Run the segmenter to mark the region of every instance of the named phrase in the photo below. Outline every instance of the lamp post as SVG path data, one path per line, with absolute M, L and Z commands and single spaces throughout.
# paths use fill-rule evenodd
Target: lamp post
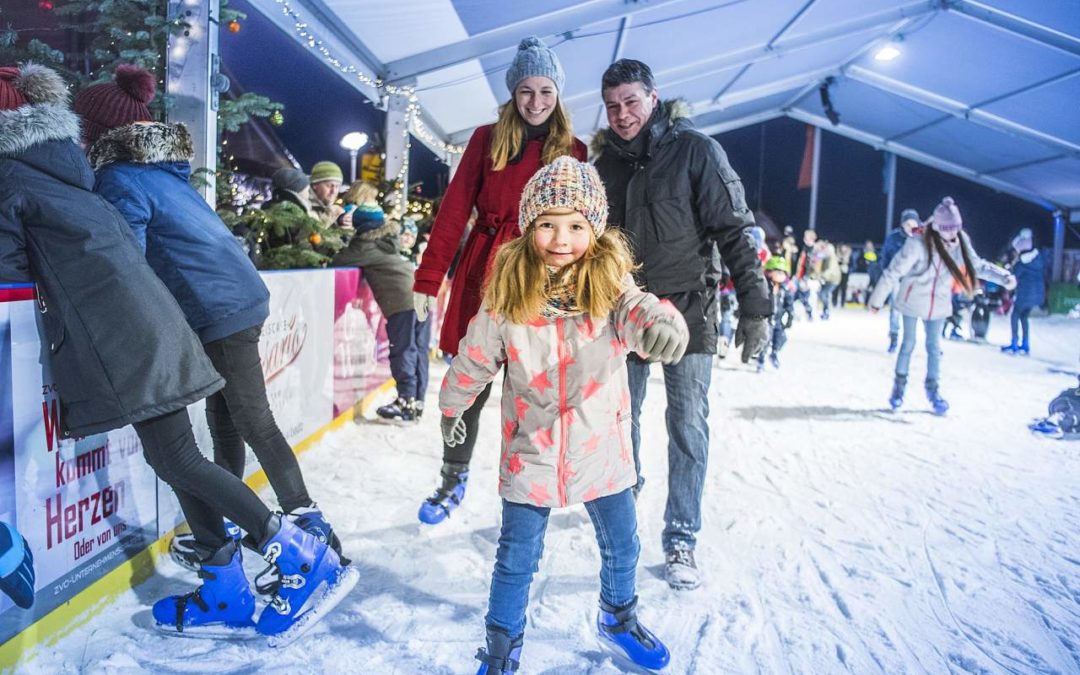
M 367 143 L 368 137 L 366 133 L 353 131 L 343 136 L 339 143 L 341 147 L 349 151 L 351 160 L 351 172 L 350 183 L 356 181 L 357 162 L 358 151 Z

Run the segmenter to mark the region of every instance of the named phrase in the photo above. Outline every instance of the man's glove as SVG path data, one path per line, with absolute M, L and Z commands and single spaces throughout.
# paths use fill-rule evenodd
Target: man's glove
M 680 330 L 676 324 L 661 321 L 653 324 L 644 330 L 642 338 L 642 348 L 648 362 L 660 362 L 664 364 L 670 364 L 678 362 L 685 353 L 688 343 L 688 336 L 686 331 Z
M 0 521 L 0 590 L 11 598 L 16 605 L 24 609 L 29 609 L 34 602 L 35 578 L 32 553 L 27 542 L 15 528 L 7 523 Z
M 441 431 L 444 442 L 448 447 L 453 447 L 458 445 L 465 441 L 467 435 L 465 423 L 461 416 L 455 417 L 449 417 L 445 416 L 441 418 Z
M 736 348 L 743 344 L 741 355 L 742 364 L 749 363 L 750 359 L 756 357 L 765 348 L 768 338 L 768 317 L 744 316 L 739 319 L 735 335 L 735 344 Z
M 417 292 L 413 293 L 414 306 L 416 313 L 418 322 L 423 322 L 427 320 L 429 313 L 430 307 L 434 299 L 433 296 Z

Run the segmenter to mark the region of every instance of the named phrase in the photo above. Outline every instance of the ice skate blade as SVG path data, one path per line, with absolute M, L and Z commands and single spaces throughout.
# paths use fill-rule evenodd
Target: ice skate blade
M 324 588 L 318 599 L 314 600 L 309 609 L 302 613 L 289 629 L 281 633 L 267 637 L 267 645 L 272 648 L 283 648 L 288 646 L 308 632 L 334 608 L 341 603 L 359 581 L 359 572 L 356 567 L 352 565 L 345 567 L 334 583 Z
M 238 626 L 234 627 L 223 624 L 219 624 L 203 626 L 186 626 L 183 631 L 178 631 L 174 625 L 155 623 L 154 627 L 157 632 L 174 637 L 182 638 L 215 640 L 244 641 L 252 640 L 260 637 L 257 632 L 254 623 L 248 626 Z

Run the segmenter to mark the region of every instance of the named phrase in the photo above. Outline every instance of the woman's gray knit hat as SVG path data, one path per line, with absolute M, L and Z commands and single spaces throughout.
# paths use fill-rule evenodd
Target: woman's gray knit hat
M 550 49 L 536 35 L 524 39 L 520 42 L 517 53 L 506 74 L 506 84 L 512 95 L 518 84 L 524 79 L 535 76 L 540 76 L 548 78 L 554 82 L 557 89 L 561 94 L 565 80 L 565 74 L 557 55 Z

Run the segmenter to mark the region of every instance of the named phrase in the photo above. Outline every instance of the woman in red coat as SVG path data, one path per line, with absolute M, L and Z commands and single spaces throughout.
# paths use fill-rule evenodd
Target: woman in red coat
M 414 291 L 418 316 L 425 320 L 430 302 L 439 289 L 458 247 L 466 224 L 475 207 L 478 216 L 457 265 L 440 340 L 440 348 L 447 354 L 456 354 L 467 327 L 481 306 L 482 290 L 498 246 L 521 235 L 518 219 L 520 197 L 525 184 L 542 166 L 565 154 L 584 162 L 588 153 L 584 144 L 573 136 L 570 119 L 559 98 L 566 77 L 556 55 L 534 36 L 522 41 L 505 79 L 512 98 L 500 108 L 497 123 L 480 127 L 473 133 L 439 209 L 423 259 L 415 275 Z M 463 498 L 480 413 L 492 389 L 488 384 L 464 415 L 468 437 L 461 445 L 443 448 L 442 484 L 420 508 L 419 519 L 431 525 L 443 521 Z

